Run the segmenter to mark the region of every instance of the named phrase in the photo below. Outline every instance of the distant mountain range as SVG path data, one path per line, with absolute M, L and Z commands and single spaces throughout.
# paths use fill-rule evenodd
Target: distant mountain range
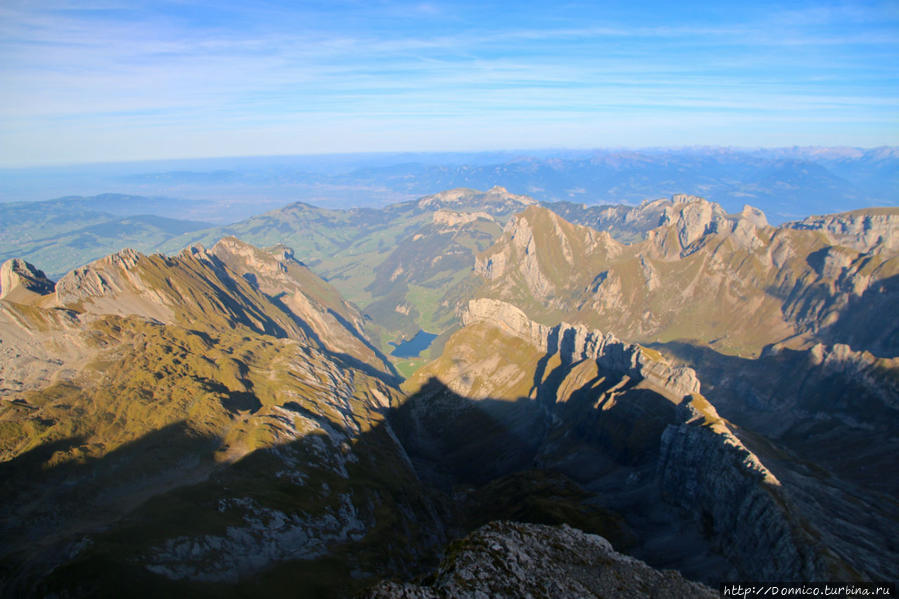
M 56 279 L 72 268 L 125 248 L 132 248 L 141 251 L 152 251 L 167 240 L 185 233 L 210 227 L 209 223 L 166 217 L 165 214 L 189 214 L 188 202 L 164 198 L 151 198 L 118 194 L 104 194 L 92 197 L 66 197 L 48 201 L 0 203 L 0 260 L 15 257 L 21 257 L 40 264 Z
M 426 154 L 417 153 L 232 158 L 0 170 L 0 201 L 39 200 L 67 194 L 93 195 L 114 190 L 136 195 L 172 197 L 198 201 L 188 213 L 183 205 L 174 212 L 148 212 L 157 216 L 229 224 L 298 200 L 327 208 L 379 207 L 462 186 L 479 189 L 500 186 L 543 202 L 568 201 L 589 204 L 637 203 L 683 193 L 700 196 L 722 205 L 728 212 L 738 212 L 746 202 L 764 211 L 773 223 L 871 206 L 897 205 L 899 184 L 899 149 L 891 147 L 869 149 L 808 147 L 751 150 L 710 147 L 677 149 L 542 151 Z

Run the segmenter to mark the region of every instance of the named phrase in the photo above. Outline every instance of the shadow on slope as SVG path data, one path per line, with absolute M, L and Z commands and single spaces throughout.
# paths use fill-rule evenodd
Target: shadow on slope
M 435 506 L 410 469 L 403 467 L 401 452 L 388 432 L 379 426 L 358 437 L 351 450 L 357 459 L 343 462 L 343 474 L 327 453 L 337 450 L 324 433 L 314 432 L 291 442 L 252 452 L 230 465 L 215 461 L 222 439 L 196 434 L 186 423 L 178 423 L 150 433 L 99 458 L 62 462 L 58 456 L 83 442 L 77 437 L 42 446 L 0 466 L 4 482 L 2 522 L 4 554 L 0 562 L 1 596 L 115 596 L 127 588 L 132 596 L 184 596 L 233 597 L 281 595 L 303 589 L 304 596 L 337 597 L 359 589 L 376 574 L 412 574 L 427 552 L 445 541 Z
M 889 579 L 891 566 L 899 557 L 894 540 L 899 533 L 899 485 L 894 475 L 896 454 L 899 450 L 899 415 L 896 408 L 896 385 L 890 374 L 874 368 L 858 370 L 852 362 L 831 364 L 814 359 L 812 352 L 783 349 L 750 359 L 721 354 L 709 348 L 676 342 L 654 345 L 694 367 L 703 383 L 703 393 L 726 419 L 735 424 L 734 432 L 782 483 L 800 512 L 822 536 L 825 543 L 862 572 Z
M 669 400 L 631 380 L 606 371 L 577 380 L 578 373 L 589 372 L 584 361 L 554 365 L 542 380 L 536 380 L 536 397 L 511 400 L 488 398 L 471 399 L 454 392 L 441 380 L 433 376 L 395 412 L 391 420 L 422 480 L 441 490 L 455 505 L 458 522 L 470 527 L 494 519 L 518 519 L 534 523 L 567 524 L 607 537 L 616 548 L 632 553 L 656 567 L 678 568 L 690 577 L 715 582 L 731 568 L 714 550 L 695 521 L 662 500 L 656 476 L 661 432 L 676 419 L 676 407 Z M 573 372 L 578 386 L 575 391 L 558 388 Z
M 835 284 L 819 281 L 810 285 L 805 281 L 786 281 L 779 286 L 766 288 L 767 293 L 782 303 L 782 312 L 787 321 L 796 323 L 800 330 L 815 332 L 815 337 L 829 344 L 845 343 L 857 351 L 867 350 L 881 357 L 899 357 L 899 323 L 894 319 L 873 318 L 873 315 L 899 314 L 899 275 L 894 275 L 871 283 L 859 296 L 853 290 L 854 279 L 844 280 L 842 275 Z M 821 272 L 829 249 L 825 248 L 808 256 L 808 263 L 817 272 Z M 832 307 L 836 298 L 844 294 L 847 299 L 843 306 L 835 311 Z M 825 320 L 831 323 L 821 328 L 820 323 Z
M 3 529 L 7 531 L 2 568 L 5 596 L 39 596 L 56 593 L 74 597 L 114 594 L 127 587 L 133 596 L 183 595 L 217 597 L 269 596 L 302 591 L 305 597 L 343 597 L 387 576 L 409 577 L 435 565 L 445 542 L 495 518 L 553 524 L 565 523 L 609 537 L 616 546 L 627 548 L 635 541 L 623 518 L 598 504 L 595 495 L 558 470 L 537 466 L 536 452 L 544 434 L 543 408 L 535 401 L 472 400 L 454 394 L 436 379 L 400 407 L 388 410 L 387 419 L 354 436 L 348 429 L 336 432 L 353 438 L 348 447 L 331 440 L 334 421 L 320 422 L 320 430 L 267 449 L 259 449 L 228 465 L 215 461 L 222 439 L 199 435 L 183 422 L 153 432 L 94 460 L 62 461 L 64 454 L 84 441 L 77 437 L 37 448 L 0 466 L 4 482 Z M 456 417 L 412 423 L 436 396 Z M 299 417 L 316 420 L 324 417 L 288 403 L 282 407 Z M 394 425 L 413 449 L 408 453 L 395 442 Z
M 72 597 L 118 594 L 124 587 L 136 596 L 252 597 L 301 593 L 313 597 L 345 597 L 384 577 L 409 578 L 434 566 L 446 542 L 496 518 L 569 525 L 608 537 L 616 548 L 630 550 L 656 567 L 677 567 L 691 577 L 716 582 L 732 570 L 703 534 L 701 524 L 661 501 L 655 473 L 660 431 L 676 418 L 674 404 L 652 391 L 605 372 L 590 376 L 572 393 L 560 393 L 559 385 L 580 363 L 556 365 L 537 385 L 537 399 L 473 399 L 457 394 L 435 377 L 398 407 L 384 410 L 385 418 L 356 433 L 291 401 L 281 405 L 285 412 L 318 423 L 317 430 L 251 453 L 230 464 L 214 463 L 220 439 L 199 436 L 182 423 L 156 431 L 100 458 L 80 464 L 48 464 L 48 457 L 81 443 L 78 438 L 35 450 L 1 467 L 7 489 L 20 489 L 3 497 L 16 510 L 40 510 L 55 517 L 52 529 L 32 526 L 14 509 L 4 517 L 4 527 L 22 527 L 19 553 L 7 554 L 2 563 L 5 596 L 32 596 L 59 593 Z M 130 500 L 128 512 L 102 511 L 117 495 Z M 551 400 L 564 395 L 562 406 Z
M 899 448 L 899 414 L 896 407 L 895 384 L 889 373 L 874 366 L 868 371 L 859 371 L 851 364 L 818 363 L 809 351 L 782 349 L 776 352 L 764 352 L 761 357 L 753 359 L 723 354 L 707 347 L 680 342 L 651 345 L 694 367 L 703 383 L 703 394 L 711 400 L 721 415 L 736 424 L 755 431 L 795 452 L 804 461 L 820 465 L 841 478 L 872 491 L 896 496 L 899 492 L 899 482 L 886 474 L 892 471 L 895 453 Z

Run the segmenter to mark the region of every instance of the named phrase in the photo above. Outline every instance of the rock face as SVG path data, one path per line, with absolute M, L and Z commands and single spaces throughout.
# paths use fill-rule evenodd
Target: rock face
M 702 585 L 688 581 L 674 571 L 659 571 L 638 560 L 616 552 L 605 538 L 565 526 L 557 527 L 506 522 L 496 522 L 485 526 L 450 547 L 448 556 L 426 586 L 407 583 L 382 583 L 365 595 L 370 599 L 384 599 L 400 597 L 411 599 L 478 599 L 486 597 L 516 599 L 522 597 L 552 597 L 562 599 L 596 597 L 631 597 L 636 598 L 665 597 L 689 599 L 717 597 L 717 593 Z
M 493 222 L 495 221 L 494 217 L 487 213 L 482 211 L 474 212 L 460 212 L 448 210 L 437 210 L 433 215 L 433 223 L 449 228 L 454 228 L 481 220 Z
M 587 359 L 595 360 L 601 368 L 622 372 L 638 380 L 647 379 L 679 398 L 700 392 L 700 383 L 692 369 L 684 367 L 673 367 L 658 359 L 650 359 L 639 345 L 624 343 L 611 334 L 589 329 L 585 326 L 561 323 L 551 327 L 531 321 L 521 310 L 508 303 L 487 298 L 472 299 L 462 317 L 463 326 L 479 322 L 489 323 L 531 343 L 540 351 L 549 354 L 558 354 L 563 363 L 571 363 Z
M 740 228 L 757 228 L 769 226 L 763 211 L 745 204 L 740 213 L 728 215 L 719 205 L 691 195 L 677 194 L 668 199 L 648 200 L 637 206 L 614 205 L 610 206 L 594 206 L 578 205 L 565 202 L 552 203 L 545 206 L 571 222 L 609 233 L 619 242 L 631 244 L 645 240 L 650 232 L 660 226 L 672 225 L 676 226 L 680 247 L 686 247 L 694 241 L 711 232 L 723 232 Z
M 684 403 L 685 423 L 667 426 L 662 436 L 658 471 L 663 497 L 690 512 L 718 542 L 723 551 L 744 572 L 752 572 L 753 580 L 796 581 L 843 579 L 852 573 L 819 547 L 785 506 L 780 482 L 733 434 L 704 399 Z
M 223 239 L 210 249 L 209 254 L 219 260 L 267 296 L 288 309 L 289 313 L 302 322 L 305 331 L 332 352 L 358 360 L 381 371 L 392 373 L 394 368 L 389 361 L 369 340 L 363 316 L 357 309 L 346 302 L 335 289 L 294 258 L 293 252 L 289 247 L 277 246 L 268 250 L 261 250 L 230 236 Z
M 794 345 L 820 343 L 847 343 L 855 350 L 867 349 L 881 356 L 899 355 L 899 331 L 894 326 L 874 327 L 866 314 L 899 310 L 899 254 L 891 241 L 897 221 L 890 209 L 875 209 L 833 217 L 825 222 L 774 228 L 767 225 L 763 214 L 748 206 L 738 215 L 727 215 L 718 205 L 691 196 L 676 196 L 671 200 L 638 208 L 658 215 L 658 226 L 648 231 L 644 240 L 625 246 L 604 233 L 567 222 L 545 208 L 532 206 L 509 221 L 498 243 L 476 257 L 475 270 L 484 282 L 475 295 L 516 303 L 532 317 L 545 322 L 572 320 L 643 343 L 678 340 L 713 345 L 726 353 L 757 356 L 766 345 L 792 338 Z
M 666 206 L 659 224 L 660 226 L 673 225 L 677 233 L 678 241 L 681 248 L 686 248 L 695 241 L 708 234 L 717 232 L 728 221 L 726 213 L 720 206 L 695 197 L 684 195 L 674 195 L 670 206 Z
M 54 289 L 54 283 L 47 278 L 42 271 L 21 259 L 9 259 L 0 266 L 0 299 L 6 299 L 10 301 L 24 301 L 35 296 L 42 296 L 52 293 Z
M 899 492 L 899 482 L 892 474 L 899 445 L 899 358 L 879 358 L 868 352 L 857 352 L 844 345 L 817 344 L 801 351 L 780 344 L 768 347 L 758 359 L 744 359 L 719 354 L 709 349 L 671 343 L 666 349 L 693 365 L 703 382 L 704 392 L 720 414 L 738 426 L 727 426 L 750 446 L 760 447 L 767 467 L 782 484 L 772 497 L 788 496 L 790 513 L 801 516 L 820 536 L 819 543 L 874 580 L 887 577 L 899 555 L 890 540 L 899 534 L 899 510 L 891 498 Z M 696 449 L 696 464 L 703 463 L 710 452 Z M 676 477 L 683 485 L 692 476 L 688 469 Z M 707 497 L 724 490 L 707 489 Z M 701 444 L 698 438 L 690 442 L 698 448 Z
M 566 324 L 548 326 L 530 320 L 521 309 L 502 301 L 484 298 L 472 300 L 462 318 L 465 326 L 448 340 L 442 356 L 415 374 L 403 387 L 412 396 L 401 409 L 397 424 L 401 439 L 421 472 L 436 478 L 455 477 L 476 485 L 516 469 L 538 467 L 563 473 L 597 493 L 592 501 L 620 512 L 640 539 L 635 553 L 651 562 L 673 564 L 690 575 L 718 580 L 743 576 L 755 580 L 823 580 L 855 577 L 843 558 L 832 555 L 794 512 L 791 494 L 699 392 L 699 382 L 693 369 L 671 366 L 654 352 L 587 328 Z M 684 539 L 680 546 L 665 547 L 671 537 Z M 477 461 L 476 455 L 492 455 L 489 465 Z M 468 453 L 453 446 L 463 440 Z M 672 510 L 663 517 L 652 510 Z M 697 562 L 703 564 L 701 572 L 692 569 Z M 655 506 L 645 513 L 640 506 Z
M 788 223 L 793 229 L 822 231 L 835 245 L 846 246 L 862 252 L 870 252 L 876 248 L 895 251 L 899 249 L 899 209 L 891 208 L 876 208 L 831 215 L 809 217 L 798 222 Z
M 168 324 L 192 321 L 225 320 L 231 324 L 240 322 L 262 333 L 301 340 L 392 375 L 392 366 L 367 338 L 362 315 L 340 297 L 335 289 L 293 258 L 292 250 L 283 247 L 261 250 L 234 238 L 225 238 L 208 250 L 200 246 L 192 246 L 175 257 L 149 256 L 127 249 L 74 270 L 62 277 L 55 287 L 56 306 L 88 314 L 136 315 Z

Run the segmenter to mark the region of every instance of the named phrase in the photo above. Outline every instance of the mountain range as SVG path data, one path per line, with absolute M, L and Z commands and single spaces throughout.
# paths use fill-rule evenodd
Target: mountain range
M 378 209 L 330 210 L 299 202 L 228 227 L 187 229 L 156 243 L 168 255 L 122 250 L 69 270 L 55 282 L 28 261 L 10 257 L 0 268 L 0 464 L 2 477 L 0 577 L 4 596 L 82 596 L 113 594 L 125 585 L 139 595 L 258 596 L 298 592 L 313 596 L 605 596 L 711 596 L 720 581 L 894 581 L 899 527 L 895 465 L 899 427 L 899 327 L 889 315 L 899 313 L 899 208 L 872 208 L 770 224 L 763 211 L 746 205 L 736 211 L 689 194 L 627 206 L 545 203 L 495 187 L 486 190 L 455 189 Z M 390 346 L 421 331 L 437 336 L 415 359 L 388 356 Z

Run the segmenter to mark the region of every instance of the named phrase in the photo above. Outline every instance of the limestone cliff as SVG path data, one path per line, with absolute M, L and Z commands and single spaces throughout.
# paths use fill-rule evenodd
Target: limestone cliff
M 560 323 L 554 326 L 543 325 L 530 320 L 520 309 L 508 303 L 487 298 L 481 298 L 470 301 L 461 318 L 463 325 L 483 322 L 500 327 L 505 331 L 530 342 L 540 351 L 549 354 L 558 354 L 564 363 L 571 363 L 586 359 L 595 360 L 600 367 L 624 373 L 639 380 L 646 379 L 666 392 L 678 397 L 699 393 L 700 383 L 691 368 L 670 366 L 658 357 L 650 357 L 640 346 L 623 342 L 611 334 L 589 329 L 585 326 Z
M 710 404 L 700 397 L 683 403 L 684 420 L 682 424 L 668 426 L 662 435 L 658 471 L 663 497 L 680 506 L 695 518 L 717 545 L 743 572 L 751 573 L 753 580 L 781 581 L 838 580 L 853 576 L 851 570 L 837 560 L 803 527 L 801 519 L 792 512 L 778 480 L 736 437 Z
M 899 298 L 899 253 L 885 240 L 894 238 L 895 219 L 874 209 L 857 214 L 837 215 L 826 225 L 769 227 L 762 213 L 748 206 L 738 215 L 727 215 L 718 205 L 690 196 L 677 196 L 654 207 L 660 222 L 640 241 L 627 246 L 616 241 L 607 233 L 570 223 L 545 208 L 532 206 L 512 219 L 495 245 L 477 257 L 475 271 L 484 281 L 475 294 L 517 304 L 534 318 L 547 322 L 563 320 L 576 321 L 644 343 L 679 340 L 712 345 L 731 354 L 758 355 L 766 345 L 790 339 L 795 347 L 817 342 L 850 344 L 854 350 L 867 349 L 882 357 L 899 354 L 899 329 L 873 326 L 867 313 L 896 311 Z M 839 223 L 844 223 L 849 233 L 834 236 Z
M 849 247 L 861 252 L 869 252 L 876 248 L 897 251 L 899 247 L 899 208 L 870 208 L 845 213 L 811 217 L 788 224 L 792 228 L 802 230 L 815 230 L 823 232 L 834 244 Z
M 441 476 L 456 476 L 475 483 L 530 464 L 562 472 L 589 488 L 602 490 L 593 501 L 618 510 L 638 534 L 637 555 L 650 561 L 667 560 L 692 576 L 739 577 L 755 580 L 812 580 L 855 579 L 858 573 L 821 541 L 820 520 L 810 526 L 794 499 L 794 487 L 786 488 L 699 392 L 700 384 L 693 369 L 670 365 L 655 352 L 588 328 L 564 323 L 550 326 L 535 322 L 516 306 L 492 298 L 472 299 L 462 317 L 464 327 L 448 340 L 442 356 L 415 374 L 404 387 L 413 397 L 402 409 L 401 436 L 414 459 L 428 464 Z M 469 454 L 452 447 L 459 439 L 470 440 Z M 472 455 L 492 455 L 490 464 L 471 463 Z M 663 522 L 651 523 L 663 509 L 670 509 Z M 664 545 L 673 535 L 682 537 L 681 544 Z M 697 563 L 704 564 L 705 573 L 696 572 Z M 715 562 L 723 557 L 727 565 Z

